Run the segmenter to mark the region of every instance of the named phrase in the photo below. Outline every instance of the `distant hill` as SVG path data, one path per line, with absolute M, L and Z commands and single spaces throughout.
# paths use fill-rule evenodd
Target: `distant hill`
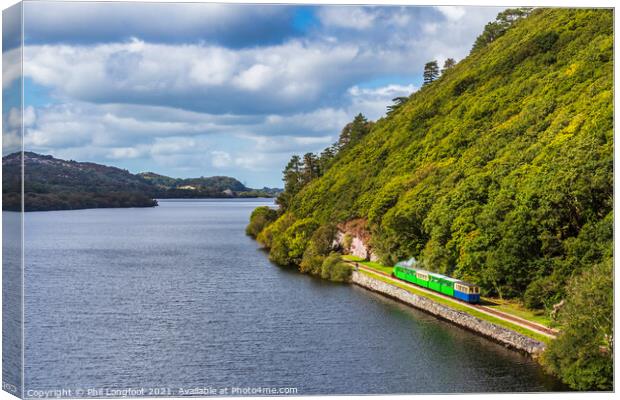
M 156 198 L 216 198 L 239 197 L 270 197 L 276 195 L 281 190 L 267 188 L 259 190 L 248 188 L 235 178 L 219 176 L 183 179 L 172 178 L 150 172 L 138 174 L 133 174 L 126 170 L 94 163 L 70 161 L 55 158 L 49 155 L 42 155 L 31 152 L 24 152 L 25 180 L 24 191 L 25 211 L 62 210 L 92 208 L 136 207 L 152 207 L 157 205 Z M 21 207 L 20 200 L 21 183 L 20 179 L 21 163 L 20 153 L 14 153 L 3 157 L 3 210 L 19 211 Z
M 145 172 L 138 175 L 153 185 L 156 189 L 157 198 L 212 198 L 235 197 L 273 197 L 282 192 L 282 189 L 272 188 L 253 189 L 247 187 L 237 179 L 225 176 L 220 176 L 193 178 L 173 178 L 151 172 Z
M 28 152 L 24 152 L 24 179 L 25 207 L 26 211 L 124 207 L 152 207 L 158 205 L 152 195 L 153 189 L 151 184 L 143 178 L 118 168 L 92 163 L 60 160 L 50 156 Z M 3 210 L 20 210 L 20 181 L 21 159 L 19 152 L 3 157 Z
M 158 197 L 163 198 L 185 198 L 189 197 L 193 198 L 210 197 L 231 197 L 237 194 L 253 191 L 234 178 L 225 176 L 206 177 L 182 179 L 178 178 L 173 178 L 151 172 L 137 174 L 142 178 L 157 188 Z

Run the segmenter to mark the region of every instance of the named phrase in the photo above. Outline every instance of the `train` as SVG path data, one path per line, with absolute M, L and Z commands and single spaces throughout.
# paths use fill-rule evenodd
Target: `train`
M 393 269 L 392 276 L 397 278 L 437 292 L 471 304 L 476 304 L 480 303 L 480 288 L 476 285 L 457 279 L 440 274 L 424 270 L 417 267 L 415 259 L 413 258 L 406 261 L 398 262 Z

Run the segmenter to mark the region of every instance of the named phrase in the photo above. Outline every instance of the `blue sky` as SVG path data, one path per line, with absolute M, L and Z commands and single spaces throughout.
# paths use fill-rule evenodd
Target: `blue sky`
M 97 162 L 129 169 L 133 172 L 151 171 L 176 177 L 231 175 L 253 187 L 281 186 L 281 170 L 293 153 L 318 152 L 335 141 L 342 127 L 360 111 L 373 121 L 383 116 L 392 98 L 410 94 L 420 87 L 423 64 L 431 59 L 464 58 L 481 29 L 502 9 L 489 7 L 311 6 L 168 3 L 112 3 L 26 2 L 24 6 L 25 149 L 68 159 Z M 7 61 L 19 50 L 7 40 L 2 48 Z M 14 87 L 11 73 L 5 76 L 3 88 Z

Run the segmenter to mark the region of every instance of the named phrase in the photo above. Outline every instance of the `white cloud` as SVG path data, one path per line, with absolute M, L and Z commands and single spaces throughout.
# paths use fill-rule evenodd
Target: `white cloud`
M 242 4 L 230 4 L 162 2 L 27 2 L 24 5 L 24 24 L 28 32 L 29 41 L 38 43 L 51 41 L 62 42 L 111 42 L 124 39 L 128 36 L 137 36 L 149 41 L 183 43 L 199 40 L 221 43 L 230 46 L 244 47 L 271 40 L 290 33 L 290 25 L 293 15 L 290 8 L 277 5 L 262 4 L 254 6 L 249 6 Z
M 255 64 L 248 69 L 242 72 L 235 78 L 234 83 L 237 87 L 247 90 L 254 91 L 264 88 L 274 77 L 274 70 L 272 67 L 261 64 Z
M 196 82 L 201 85 L 209 86 L 216 85 L 221 85 L 225 83 L 230 79 L 235 66 L 238 60 L 234 53 L 220 48 L 210 48 L 205 51 L 203 58 L 197 59 L 190 67 L 190 77 Z
M 351 87 L 348 91 L 351 97 L 351 103 L 350 110 L 358 110 L 370 119 L 375 120 L 386 114 L 387 106 L 392 104 L 392 99 L 399 97 L 408 97 L 419 88 L 412 84 L 406 85 L 391 84 L 382 87 L 372 88 L 361 88 L 357 86 Z
M 2 86 L 3 90 L 7 89 L 12 85 L 15 80 L 21 77 L 22 64 L 21 61 L 21 48 L 16 48 L 2 53 Z
M 287 135 L 291 135 L 295 134 L 306 135 L 313 132 L 318 133 L 325 133 L 340 130 L 351 118 L 351 113 L 345 108 L 321 108 L 304 113 L 299 113 L 287 116 L 273 115 L 268 115 L 263 126 L 259 127 L 257 132 Z
M 123 147 L 121 148 L 112 148 L 109 153 L 107 157 L 111 159 L 118 159 L 137 158 L 143 155 L 143 152 L 136 148 L 130 147 Z
M 214 167 L 219 168 L 225 168 L 230 166 L 232 162 L 232 158 L 228 152 L 222 151 L 216 150 L 218 151 L 212 151 L 211 153 L 212 157 L 212 161 L 211 162 Z
M 464 7 L 460 6 L 436 6 L 436 7 L 444 16 L 450 20 L 455 21 L 457 21 L 461 19 L 466 13 L 466 11 Z
M 262 170 L 272 168 L 281 169 L 277 162 L 284 162 L 294 153 L 319 152 L 335 141 L 342 127 L 361 111 L 370 119 L 375 119 L 385 114 L 386 107 L 394 97 L 410 95 L 417 88 L 412 85 L 387 85 L 382 87 L 370 88 L 351 87 L 347 92 L 347 99 L 342 108 L 319 108 L 308 112 L 289 115 L 272 114 L 254 117 L 200 113 L 166 107 L 111 104 L 70 103 L 44 107 L 37 110 L 29 106 L 26 111 L 28 124 L 25 136 L 26 149 L 43 153 L 62 154 L 74 159 L 89 159 L 94 161 L 139 159 L 153 160 L 157 165 L 176 168 L 179 172 L 208 166 L 223 169 L 235 166 L 242 169 L 258 168 Z M 19 117 L 13 112 L 12 123 L 19 122 Z
M 440 25 L 437 23 L 432 22 L 430 23 L 426 23 L 422 24 L 422 29 L 424 33 L 433 35 L 434 34 L 438 32 Z
M 146 43 L 133 40 L 129 42 L 84 46 L 54 45 L 30 46 L 25 49 L 25 75 L 33 79 L 37 84 L 52 88 L 56 96 L 100 103 L 128 102 L 138 104 L 161 105 L 175 103 L 185 108 L 220 113 L 226 110 L 250 112 L 254 110 L 302 108 L 321 100 L 322 95 L 340 85 L 340 81 L 353 79 L 345 71 L 358 57 L 358 47 L 347 45 L 308 44 L 297 41 L 275 46 L 236 50 L 204 45 L 173 45 Z M 366 73 L 373 69 L 366 66 Z
M 35 111 L 33 106 L 27 106 L 22 113 L 20 109 L 16 107 L 13 107 L 9 109 L 7 123 L 9 128 L 21 128 L 23 123 L 24 127 L 28 127 L 33 125 L 36 120 L 36 116 Z
M 238 166 L 245 169 L 252 170 L 268 170 L 267 165 L 270 163 L 266 163 L 267 158 L 265 154 L 259 153 L 250 153 L 246 154 L 243 154 L 235 158 L 234 163 Z
M 198 150 L 196 139 L 185 137 L 172 137 L 168 138 L 157 138 L 150 146 L 150 154 L 154 156 L 162 156 L 179 154 L 196 151 L 199 152 L 203 152 L 203 149 Z
M 24 51 L 24 73 L 37 83 L 52 89 L 53 96 L 97 103 L 124 103 L 168 106 L 215 114 L 291 114 L 307 112 L 312 109 L 332 107 L 339 97 L 352 85 L 386 75 L 420 76 L 425 62 L 438 57 L 459 59 L 466 55 L 476 36 L 498 10 L 490 8 L 443 7 L 436 8 L 446 19 L 416 17 L 419 8 L 395 7 L 321 7 L 317 14 L 326 25 L 321 32 L 299 39 L 290 39 L 278 44 L 239 48 L 229 48 L 209 43 L 178 44 L 154 43 L 136 39 L 95 45 L 55 44 L 27 46 Z M 365 31 L 344 32 L 335 28 L 351 24 Z
M 19 151 L 22 149 L 22 141 L 21 136 L 19 133 L 20 131 L 16 129 L 10 130 L 4 129 L 2 136 L 2 145 L 3 155 L 5 155 Z
M 343 28 L 362 30 L 372 27 L 376 17 L 374 13 L 367 7 L 347 6 L 333 6 L 331 7 L 324 7 L 320 9 L 318 14 L 321 21 L 324 25 Z

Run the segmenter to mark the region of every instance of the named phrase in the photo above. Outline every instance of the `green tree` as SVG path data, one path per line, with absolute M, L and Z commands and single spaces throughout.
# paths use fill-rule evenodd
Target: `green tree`
M 393 104 L 388 106 L 387 107 L 387 115 L 391 114 L 403 105 L 410 98 L 406 97 L 397 97 L 392 99 Z
M 427 62 L 424 67 L 424 71 L 423 75 L 424 85 L 430 84 L 431 83 L 437 79 L 439 75 L 439 69 L 438 64 L 436 60 L 432 60 L 434 61 Z
M 529 15 L 531 11 L 531 8 L 515 8 L 513 9 L 508 9 L 498 14 L 495 21 L 489 22 L 485 27 L 481 35 L 476 40 L 473 46 L 472 51 L 485 47 L 487 45 L 503 35 L 516 21 Z
M 320 275 L 322 265 L 326 256 L 328 256 L 333 249 L 337 231 L 336 226 L 329 224 L 320 227 L 314 232 L 304 252 L 302 260 L 300 264 L 300 271 L 304 273 L 309 273 L 315 275 Z
M 547 370 L 557 375 L 572 388 L 579 390 L 613 390 L 613 259 L 609 258 L 603 262 L 595 265 L 571 281 L 564 305 L 559 314 L 559 321 L 562 327 L 560 336 L 550 343 L 543 355 L 542 361 Z
M 283 171 L 284 191 L 277 197 L 276 201 L 283 212 L 288 208 L 291 198 L 295 196 L 303 186 L 302 173 L 302 163 L 301 158 L 297 155 L 293 155 Z
M 337 145 L 333 145 L 328 147 L 322 151 L 320 155 L 318 160 L 319 174 L 321 176 L 327 171 L 332 164 L 336 156 L 337 152 Z
M 339 150 L 350 146 L 358 142 L 365 136 L 369 133 L 374 123 L 368 121 L 362 113 L 358 113 L 354 118 L 352 122 L 348 123 L 342 130 L 338 142 L 338 146 Z
M 447 71 L 452 68 L 456 65 L 456 61 L 452 58 L 447 58 L 444 63 L 443 68 L 441 71 L 442 76 L 446 71 Z
M 342 258 L 340 254 L 334 252 L 327 257 L 326 257 L 321 266 L 321 277 L 324 279 L 328 279 L 332 281 L 339 282 L 345 282 L 349 280 L 352 272 L 351 266 L 342 262 Z
M 319 176 L 320 168 L 318 158 L 314 153 L 306 153 L 303 157 L 303 164 L 301 170 L 301 180 L 302 186 L 307 184 Z
M 335 151 L 332 161 L 321 168 L 320 176 L 294 194 L 288 214 L 298 219 L 313 218 L 319 226 L 360 219 L 366 221 L 373 252 L 388 262 L 415 256 L 426 268 L 479 284 L 485 294 L 522 300 L 530 307 L 548 309 L 566 297 L 569 279 L 613 256 L 613 151 L 614 145 L 613 106 L 613 11 L 601 9 L 537 9 L 511 26 L 509 32 L 495 39 L 487 51 L 474 51 L 431 87 L 412 94 L 401 110 L 383 118 L 357 142 L 351 140 L 351 124 L 346 129 L 348 143 L 344 152 Z M 259 236 L 267 241 L 286 231 L 290 225 L 279 220 L 267 226 Z M 511 21 L 513 14 L 504 14 L 499 21 Z M 320 259 L 313 261 L 315 271 Z
M 246 228 L 246 234 L 255 238 L 260 234 L 265 227 L 273 222 L 277 219 L 278 215 L 277 211 L 273 209 L 266 206 L 261 207 L 257 207 L 252 213 L 250 217 L 250 222 Z

